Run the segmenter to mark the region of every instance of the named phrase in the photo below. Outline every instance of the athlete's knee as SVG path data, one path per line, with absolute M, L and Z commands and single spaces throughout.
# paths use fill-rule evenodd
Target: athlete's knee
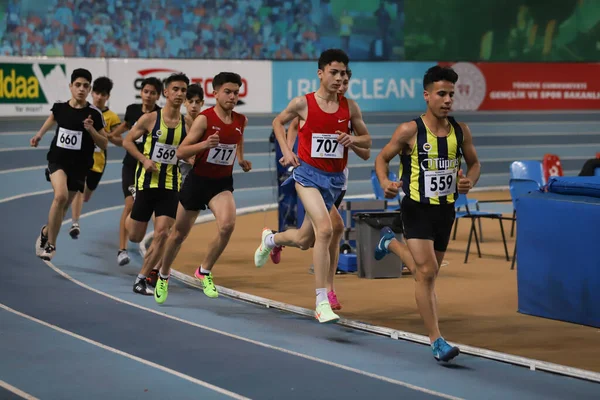
M 225 221 L 219 224 L 218 233 L 221 237 L 230 237 L 234 230 L 235 226 L 235 220 L 231 220 L 229 221 Z
M 189 230 L 179 227 L 176 225 L 171 231 L 169 238 L 169 240 L 173 240 L 177 245 L 180 245 L 185 241 L 189 234 Z
M 425 282 L 432 283 L 436 279 L 438 272 L 437 262 L 434 261 L 429 262 L 417 265 L 415 277 L 415 280 Z
M 54 201 L 58 206 L 63 207 L 68 207 L 68 193 L 66 192 L 59 191 L 55 193 L 54 197 Z
M 169 233 L 167 229 L 161 230 L 163 229 L 154 231 L 152 240 L 158 245 L 161 245 L 165 243 Z
M 339 218 L 334 218 L 336 219 L 332 219 L 332 234 L 334 238 L 337 238 L 342 236 L 345 228 L 343 221 Z

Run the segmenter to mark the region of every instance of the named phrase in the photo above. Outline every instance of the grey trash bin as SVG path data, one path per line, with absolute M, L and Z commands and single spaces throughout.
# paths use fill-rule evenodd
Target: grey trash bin
M 393 230 L 398 240 L 402 240 L 402 234 L 401 211 L 393 212 L 380 212 L 358 213 L 353 216 L 356 224 L 357 244 L 356 248 L 357 258 L 357 273 L 360 278 L 374 279 L 377 278 L 396 278 L 402 276 L 403 265 L 401 259 L 392 253 L 389 254 L 381 260 L 377 261 L 374 257 L 374 252 L 380 238 L 380 232 L 383 227 L 388 226 Z

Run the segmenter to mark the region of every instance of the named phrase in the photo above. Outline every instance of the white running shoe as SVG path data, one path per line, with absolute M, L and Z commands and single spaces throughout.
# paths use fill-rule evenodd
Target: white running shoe
M 266 238 L 268 235 L 274 233 L 269 228 L 264 228 L 262 232 L 261 244 L 257 249 L 254 256 L 255 266 L 259 268 L 263 266 L 267 261 L 269 259 L 269 255 L 271 251 L 271 248 L 268 248 L 265 243 Z

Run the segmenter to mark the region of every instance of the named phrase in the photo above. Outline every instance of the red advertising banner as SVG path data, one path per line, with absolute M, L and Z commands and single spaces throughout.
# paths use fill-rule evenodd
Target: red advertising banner
M 455 63 L 439 62 L 440 65 L 451 66 L 459 76 L 455 92 L 454 110 L 586 110 L 593 109 L 600 110 L 600 63 L 471 63 L 461 62 Z

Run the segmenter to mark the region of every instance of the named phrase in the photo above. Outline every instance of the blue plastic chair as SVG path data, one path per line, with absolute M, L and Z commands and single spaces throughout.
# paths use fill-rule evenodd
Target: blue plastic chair
M 393 210 L 394 211 L 399 209 L 401 205 L 401 201 L 400 192 L 394 199 L 385 198 L 384 191 L 380 184 L 376 174 L 375 170 L 371 170 L 371 181 L 376 200 L 388 200 L 388 206 L 387 210 L 389 211 Z M 392 181 L 397 181 L 397 175 L 393 172 L 389 171 L 388 178 Z M 398 206 L 393 205 L 396 199 Z
M 466 211 L 456 211 L 455 224 L 462 218 L 467 218 L 471 219 L 471 226 L 466 250 L 464 263 L 467 263 L 470 251 L 471 242 L 474 236 L 476 244 L 479 259 L 482 257 L 475 223 L 476 219 L 480 224 L 481 218 L 498 219 L 502 236 L 506 259 L 508 261 L 510 260 L 502 221 L 504 217 L 499 213 L 489 212 L 477 210 L 470 210 L 467 196 L 463 194 L 460 194 L 455 202 L 455 208 L 460 208 L 464 207 Z M 456 232 L 456 225 L 455 226 L 455 234 Z
M 594 172 L 594 176 L 600 176 L 600 168 L 595 168 Z
M 510 179 L 509 184 L 509 189 L 514 210 L 513 215 L 512 222 L 514 227 L 516 220 L 516 203 L 520 197 L 529 193 L 540 190 L 542 186 L 536 180 L 530 179 Z M 511 269 L 514 269 L 516 257 L 516 240 L 513 254 L 513 258 L 511 266 Z
M 522 160 L 520 161 L 514 161 L 510 167 L 510 179 L 519 179 L 532 180 L 536 182 L 541 186 L 545 185 L 542 162 L 533 160 Z M 516 217 L 516 210 L 513 210 L 513 221 L 511 228 L 510 236 L 514 237 L 514 232 Z
M 522 160 L 520 161 L 515 161 L 511 164 L 510 169 L 510 179 L 525 179 L 532 180 L 536 182 L 541 186 L 545 185 L 545 180 L 544 180 L 542 163 L 541 161 L 531 160 Z

